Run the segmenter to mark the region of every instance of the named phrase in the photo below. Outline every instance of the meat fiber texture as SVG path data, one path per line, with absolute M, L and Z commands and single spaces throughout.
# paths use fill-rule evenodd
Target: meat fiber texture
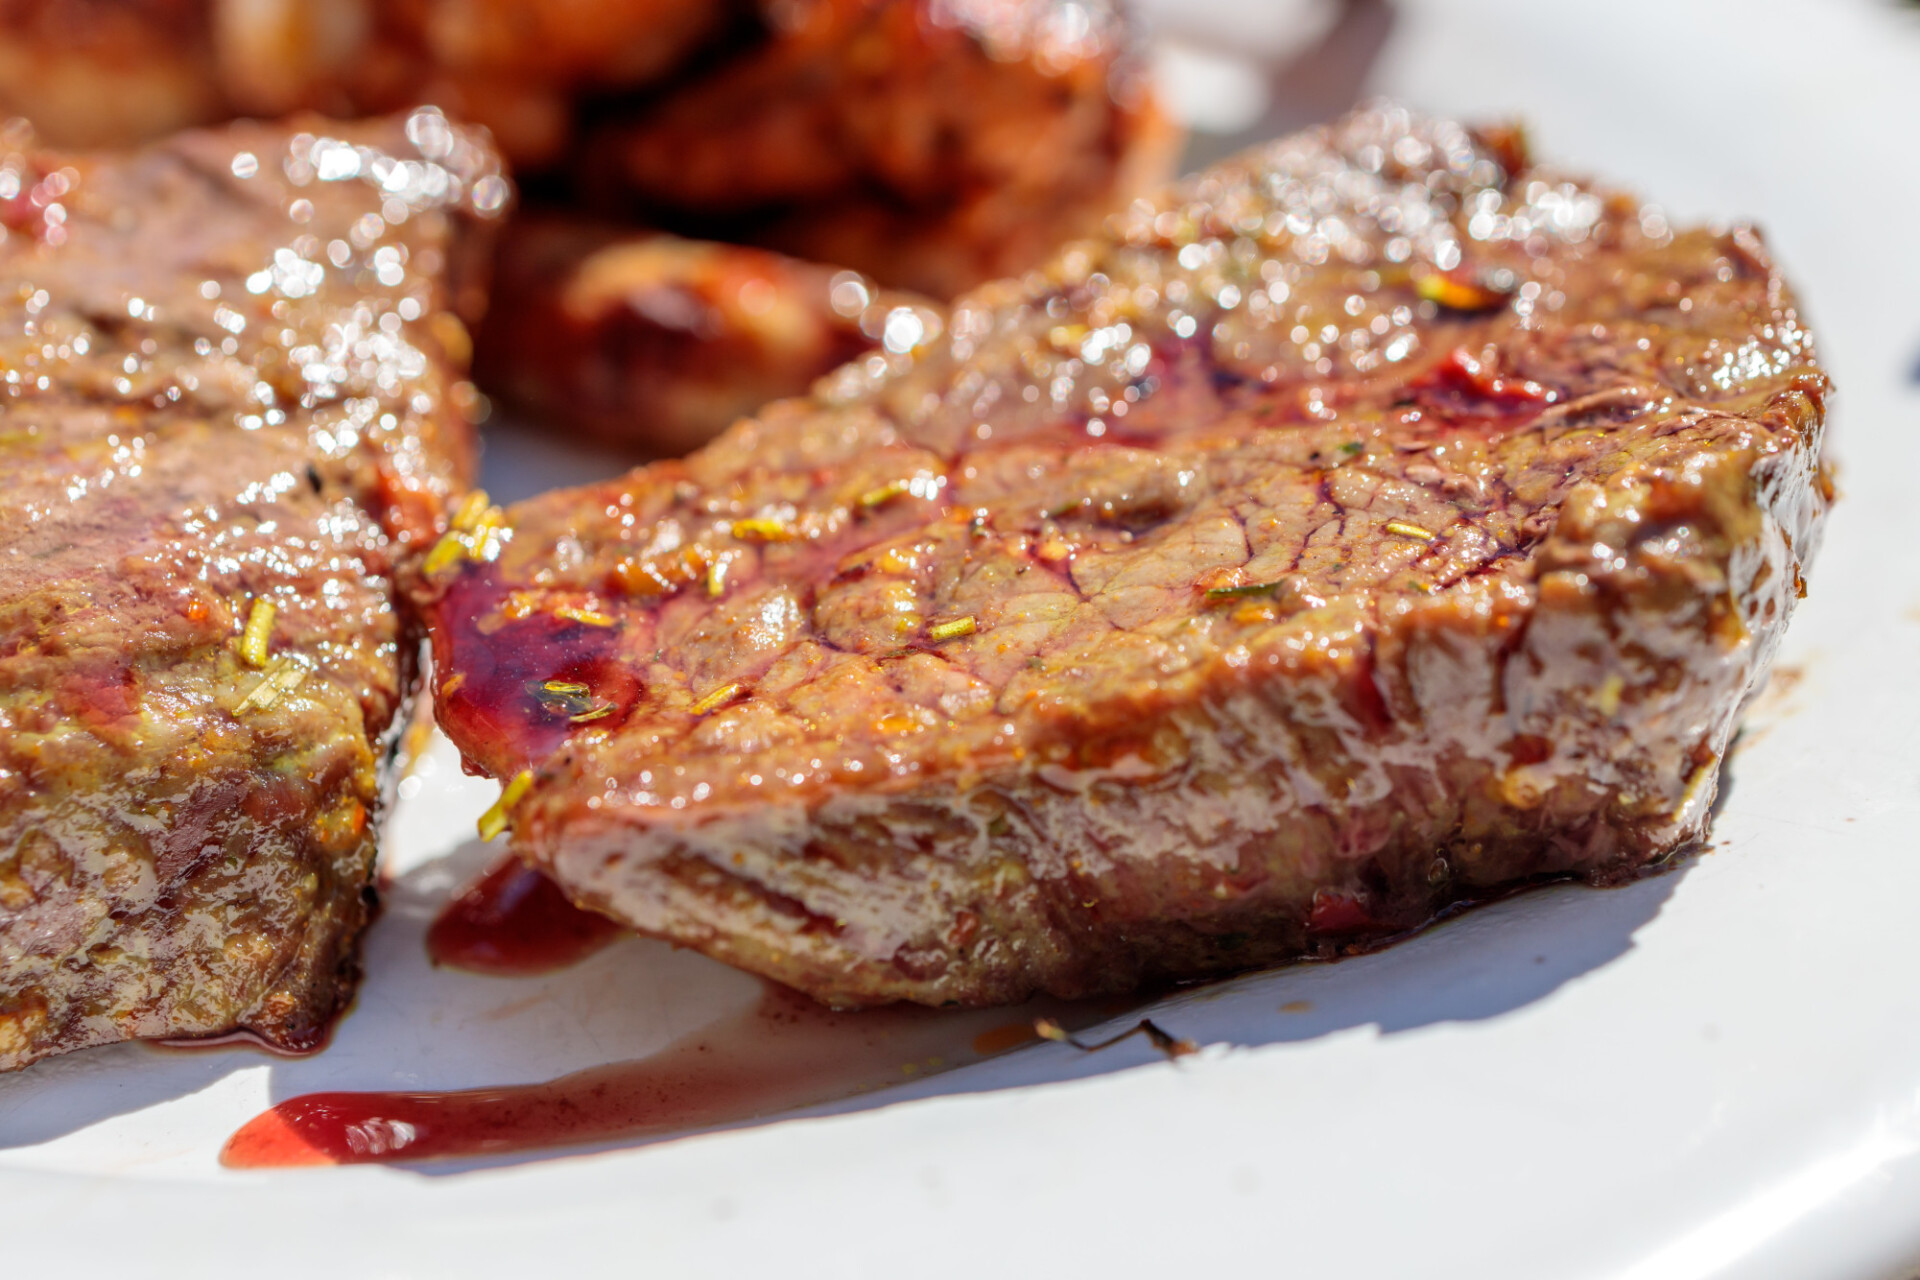
M 839 1004 L 1016 1001 L 1038 990 L 1074 997 L 1343 949 L 1415 927 L 1452 904 L 1552 876 L 1618 881 L 1700 841 L 1743 701 L 1766 676 L 1832 495 L 1819 456 L 1827 383 L 1792 294 L 1752 227 L 1676 228 L 1654 207 L 1532 164 L 1515 129 L 1479 130 L 1380 105 L 1248 153 L 1141 203 L 1037 273 L 963 297 L 937 340 L 864 358 L 690 456 L 491 515 L 434 578 L 440 721 L 476 766 L 504 779 L 514 848 L 586 906 Z
M 509 193 L 489 146 L 426 109 L 405 118 L 342 127 L 315 120 L 188 133 L 135 154 L 51 154 L 15 133 L 0 151 L 0 823 L 0 1070 L 68 1050 L 132 1038 L 207 1036 L 242 1030 L 283 1049 L 313 1044 L 352 988 L 356 937 L 366 921 L 387 741 L 408 691 L 420 633 L 398 607 L 394 562 L 440 536 L 446 503 L 470 471 L 472 388 L 458 379 L 466 341 L 450 283 L 484 247 L 469 233 L 500 211 Z

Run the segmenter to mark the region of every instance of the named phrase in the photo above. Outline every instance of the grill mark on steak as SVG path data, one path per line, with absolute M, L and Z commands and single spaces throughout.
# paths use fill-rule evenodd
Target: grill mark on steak
M 1787 288 L 1750 235 L 1668 228 L 1627 197 L 1530 166 L 1514 173 L 1461 127 L 1382 105 L 1254 152 L 1134 207 L 1100 239 L 1067 246 L 1044 271 L 963 297 L 938 341 L 843 367 L 806 400 L 773 405 L 681 463 L 520 505 L 500 559 L 437 582 L 436 654 L 454 678 L 497 657 L 563 669 L 589 641 L 643 687 L 624 721 L 532 740 L 472 682 L 440 691 L 444 723 L 476 768 L 535 776 L 513 812 L 515 846 L 589 906 L 840 1003 L 982 1001 L 1083 994 L 1240 967 L 1407 929 L 1454 902 L 1544 875 L 1631 875 L 1700 837 L 1741 698 L 1765 672 L 1830 496 L 1818 461 L 1825 383 Z M 589 608 L 612 624 L 596 634 L 466 611 L 475 591 L 541 611 Z M 737 611 L 771 592 L 790 591 L 805 615 L 746 645 Z M 670 873 L 691 858 L 748 887 L 708 892 Z M 1497 277 L 1514 287 L 1483 307 L 1458 282 Z M 835 923 L 833 931 L 795 928 L 776 900 Z
M 405 119 L 337 127 L 316 119 L 185 134 L 138 153 L 10 155 L 0 165 L 62 178 L 39 233 L 0 240 L 0 825 L 0 1071 L 73 1049 L 132 1038 L 211 1037 L 241 1030 L 282 1049 L 314 1046 L 357 978 L 356 940 L 373 907 L 369 882 L 389 744 L 411 686 L 419 623 L 400 609 L 394 563 L 444 524 L 444 500 L 464 482 L 473 452 L 450 302 L 461 243 L 507 192 L 489 147 L 426 110 Z M 267 621 L 263 655 L 239 642 L 253 616 Z

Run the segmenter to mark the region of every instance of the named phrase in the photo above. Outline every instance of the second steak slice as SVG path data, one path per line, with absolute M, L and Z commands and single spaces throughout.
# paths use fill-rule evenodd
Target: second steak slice
M 463 300 L 508 187 L 487 142 L 423 108 L 403 118 L 336 126 L 317 118 L 188 132 L 136 152 L 66 153 L 24 146 L 0 156 L 0 1072 L 58 1053 L 122 1040 L 248 1033 L 282 1050 L 314 1046 L 353 991 L 359 935 L 367 920 L 389 741 L 413 687 L 420 633 L 398 598 L 395 564 L 435 541 L 471 467 L 473 390 L 464 380 Z
M 1038 990 L 1077 996 L 1331 949 L 1419 924 L 1450 903 L 1544 875 L 1621 878 L 1700 839 L 1741 704 L 1766 674 L 1831 496 L 1818 458 L 1827 384 L 1788 289 L 1752 229 L 1674 230 L 1655 209 L 1531 166 L 1515 133 L 1481 133 L 1383 106 L 1259 150 L 1134 207 L 1103 239 L 1066 247 L 1045 272 L 964 298 L 937 342 L 898 341 L 687 458 L 485 516 L 433 558 L 440 721 L 475 765 L 503 779 L 515 847 L 585 905 L 838 1003 L 1010 1001 Z

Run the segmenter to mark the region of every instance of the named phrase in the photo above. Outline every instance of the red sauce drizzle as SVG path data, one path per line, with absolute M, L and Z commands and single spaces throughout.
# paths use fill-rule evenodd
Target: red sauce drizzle
M 554 680 L 584 684 L 587 703 L 612 709 L 592 724 L 606 730 L 622 724 L 642 691 L 636 672 L 645 666 L 641 655 L 623 652 L 624 627 L 594 625 L 542 611 L 514 617 L 502 617 L 502 603 L 511 592 L 498 581 L 498 565 L 471 565 L 450 583 L 436 613 L 442 624 L 433 630 L 434 664 L 437 671 L 457 673 L 440 686 L 435 711 L 443 728 L 488 772 L 502 778 L 543 761 L 563 744 L 576 725 L 569 718 L 570 707 L 544 702 L 535 692 L 542 683 Z
M 441 1092 L 328 1092 L 292 1098 L 253 1119 L 228 1140 L 220 1159 L 229 1168 L 265 1168 L 486 1156 L 566 1145 L 630 1139 L 731 1123 L 843 1098 L 978 1060 L 1031 1041 L 1031 1018 L 1044 1009 L 947 1011 L 907 1007 L 838 1014 L 799 995 L 770 985 L 756 1008 L 716 1024 L 643 1060 L 595 1067 L 545 1083 Z M 1096 1021 L 1101 1012 L 1082 1006 L 1074 1022 Z
M 574 965 L 626 934 L 625 928 L 609 918 L 575 907 L 551 879 L 509 854 L 444 907 L 427 932 L 426 945 L 432 963 L 484 974 L 518 977 L 542 974 Z

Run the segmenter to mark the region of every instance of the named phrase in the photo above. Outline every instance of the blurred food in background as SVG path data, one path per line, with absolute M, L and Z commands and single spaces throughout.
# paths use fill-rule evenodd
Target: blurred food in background
M 767 398 L 799 392 L 872 337 L 828 304 L 824 287 L 843 269 L 944 301 L 977 282 L 1022 271 L 1172 173 L 1180 139 L 1155 104 L 1132 30 L 1108 0 L 199 0 L 0 0 L 0 114 L 28 116 L 46 142 L 77 146 L 125 145 L 213 119 L 311 109 L 346 118 L 430 102 L 491 129 L 538 206 L 662 228 L 683 237 L 762 246 L 831 265 L 820 267 L 657 239 L 618 249 L 617 226 L 568 233 L 552 219 L 509 239 L 502 299 L 478 337 L 481 386 L 557 425 L 631 441 L 655 453 L 692 447 Z M 699 322 L 677 328 L 661 321 L 666 298 L 698 299 Z M 544 278 L 576 249 L 592 259 Z
M 869 277 L 752 247 L 693 240 L 550 212 L 534 212 L 517 219 L 496 262 L 492 320 L 480 329 L 475 364 L 487 370 L 494 393 L 536 420 L 563 421 L 595 437 L 672 454 L 693 449 L 724 425 L 794 391 L 888 337 L 888 320 L 904 310 L 919 326 L 918 333 L 937 332 L 941 322 L 937 306 L 919 297 L 880 290 Z
M 144 141 L 232 114 L 217 82 L 208 0 L 0 0 L 0 115 L 31 118 L 40 141 L 60 147 L 99 147 Z
M 1118 12 L 1098 0 L 792 0 L 764 6 L 767 31 L 721 65 L 629 111 L 613 111 L 590 128 L 579 175 L 595 205 L 640 210 L 671 228 L 693 231 L 719 226 L 744 239 L 868 272 L 884 283 L 947 298 L 981 281 L 1026 270 L 1064 240 L 1095 232 L 1107 212 L 1171 174 L 1177 138 L 1154 107 Z
M 0 0 L 0 111 L 31 118 L 44 141 L 59 146 L 105 146 L 147 141 L 193 123 L 310 109 L 341 117 L 383 113 L 428 101 L 490 128 L 511 161 L 522 170 L 555 165 L 567 154 L 576 106 L 586 95 L 637 91 L 677 70 L 688 57 L 740 21 L 738 0 L 259 0 Z

